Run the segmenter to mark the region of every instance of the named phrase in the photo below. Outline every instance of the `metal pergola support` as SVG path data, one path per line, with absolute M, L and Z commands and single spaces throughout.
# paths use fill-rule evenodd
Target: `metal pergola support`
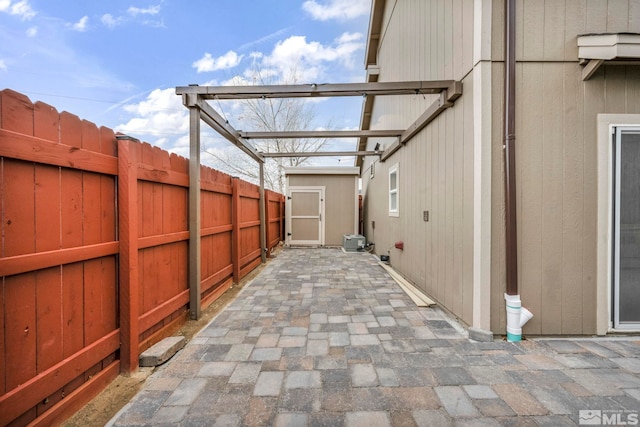
M 401 135 L 405 130 L 370 130 L 366 131 L 356 130 L 319 130 L 317 131 L 290 131 L 254 132 L 238 131 L 241 138 L 249 139 L 286 139 L 309 138 L 349 138 L 366 136 L 367 137 L 396 137 Z
M 261 155 L 266 158 L 275 158 L 298 157 L 325 157 L 348 156 L 379 156 L 383 153 L 379 151 L 335 151 L 333 152 L 308 152 L 303 154 L 299 153 L 289 152 L 279 152 L 269 153 L 261 152 Z
M 441 80 L 435 81 L 387 82 L 363 83 L 321 84 L 248 86 L 189 86 L 176 88 L 176 94 L 195 94 L 201 99 L 209 100 L 216 99 L 220 100 L 227 99 L 255 99 L 278 98 L 319 97 L 398 95 L 433 94 L 437 94 L 451 86 L 456 81 L 452 80 Z
M 189 275 L 190 315 L 193 320 L 201 316 L 200 225 L 200 119 L 223 137 L 243 151 L 259 164 L 260 196 L 260 242 L 262 263 L 266 262 L 266 223 L 264 177 L 264 163 L 266 158 L 286 157 L 357 156 L 356 164 L 360 165 L 363 156 L 381 156 L 381 160 L 385 160 L 422 129 L 442 111 L 451 106 L 462 93 L 462 83 L 453 80 L 438 81 L 378 82 L 338 84 L 317 84 L 270 86 L 203 86 L 193 85 L 176 88 L 176 94 L 182 96 L 183 104 L 190 110 L 189 213 Z M 306 131 L 246 132 L 236 130 L 217 112 L 208 104 L 207 100 L 286 98 L 315 97 L 340 97 L 345 96 L 365 96 L 361 130 L 348 130 L 336 131 L 328 130 Z M 385 95 L 418 95 L 423 94 L 439 94 L 438 98 L 407 130 L 369 130 L 373 97 Z M 359 138 L 357 151 L 264 153 L 259 152 L 249 143 L 248 139 L 311 138 L 354 138 Z M 396 142 L 383 152 L 365 150 L 368 137 L 397 138 Z

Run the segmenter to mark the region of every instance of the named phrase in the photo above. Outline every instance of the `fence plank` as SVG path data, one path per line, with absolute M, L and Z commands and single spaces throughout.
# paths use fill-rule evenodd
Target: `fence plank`
M 48 268 L 55 266 L 80 262 L 96 258 L 118 254 L 119 242 L 108 242 L 87 246 L 80 246 L 61 250 L 36 253 L 11 257 L 0 258 L 0 268 L 6 276 L 17 274 Z
M 21 134 L 5 129 L 0 129 L 0 156 L 74 169 L 78 169 L 113 175 L 117 175 L 117 160 L 113 157 L 98 153 L 94 153 L 77 147 L 54 143 L 49 141 L 32 136 Z
M 33 273 L 5 277 L 5 309 L 6 343 L 11 344 L 6 347 L 7 354 L 6 359 L 6 388 L 10 390 L 34 377 L 37 373 L 36 364 L 36 304 L 35 277 Z
M 121 348 L 121 368 L 123 372 L 132 372 L 136 370 L 138 365 L 139 331 L 138 318 L 140 302 L 138 282 L 139 277 L 138 268 L 138 218 L 139 212 L 137 203 L 138 199 L 137 162 L 137 154 L 136 149 L 130 149 L 132 144 L 128 141 L 118 141 L 119 167 L 118 192 L 120 253 L 119 260 L 119 282 L 120 290 L 119 294 L 120 314 Z
M 34 169 L 33 164 L 16 160 L 4 159 L 3 165 L 4 179 L 4 205 L 3 232 L 4 256 L 13 256 L 32 253 L 35 251 L 35 228 L 33 217 L 35 207 L 34 178 Z
M 83 348 L 84 342 L 83 294 L 84 294 L 83 284 L 84 276 L 83 272 L 84 268 L 82 262 L 63 266 L 62 273 L 63 327 L 63 357 L 68 358 Z
M 233 279 L 235 283 L 240 283 L 240 203 L 239 178 L 234 177 L 232 181 L 232 206 L 231 210 L 232 212 L 232 256 L 231 256 L 233 267 Z
M 48 426 L 61 424 L 65 420 L 83 407 L 95 397 L 117 377 L 120 367 L 119 361 L 114 361 L 84 384 L 65 397 L 64 399 L 54 405 L 33 423 L 30 427 Z
M 0 397 L 0 425 L 5 425 L 12 420 L 33 406 L 33 402 L 39 402 L 75 378 L 79 373 L 87 370 L 98 360 L 102 360 L 117 350 L 120 336 L 117 330 L 97 342 L 85 348 L 42 373 L 32 377 L 27 381 Z
M 36 272 L 36 300 L 37 306 L 36 310 L 37 318 L 37 372 L 40 373 L 50 368 L 63 359 L 62 340 L 62 308 L 61 289 L 62 283 L 61 266 L 40 270 Z

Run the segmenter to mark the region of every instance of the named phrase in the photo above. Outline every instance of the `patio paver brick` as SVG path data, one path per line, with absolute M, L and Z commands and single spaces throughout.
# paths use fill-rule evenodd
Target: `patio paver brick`
M 536 339 L 518 343 L 495 342 L 481 343 L 470 342 L 444 311 L 436 307 L 418 308 L 369 253 L 345 253 L 337 249 L 283 249 L 241 292 L 237 298 L 165 365 L 159 366 L 132 401 L 108 425 L 115 427 L 134 425 L 317 426 L 399 426 L 576 425 L 579 409 L 636 410 L 640 407 L 640 344 L 632 339 Z

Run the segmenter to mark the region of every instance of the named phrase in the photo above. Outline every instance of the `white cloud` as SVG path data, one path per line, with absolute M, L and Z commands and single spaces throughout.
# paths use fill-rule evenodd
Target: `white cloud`
M 38 33 L 38 28 L 34 26 L 34 27 L 29 28 L 26 32 L 26 35 L 31 38 L 36 36 Z
M 108 14 L 104 14 L 101 18 L 101 22 L 107 27 L 112 29 L 119 25 L 122 21 L 122 18 L 114 18 L 113 15 L 106 13 Z
M 72 24 L 68 24 L 69 27 L 75 31 L 81 32 L 85 32 L 88 28 L 88 24 L 89 18 L 88 16 L 84 16 L 77 22 Z
M 159 5 L 154 5 L 156 6 L 151 6 L 145 9 L 143 8 L 134 7 L 132 6 L 128 8 L 127 13 L 132 16 L 143 15 L 156 15 L 160 12 L 161 6 Z
M 322 21 L 333 20 L 333 19 L 343 21 L 356 18 L 368 14 L 370 10 L 371 0 L 330 0 L 325 4 L 321 4 L 314 0 L 308 0 L 303 3 L 303 10 L 311 15 L 313 19 Z
M 33 9 L 27 0 L 22 0 L 17 2 L 13 2 L 10 0 L 0 0 L 0 11 L 13 15 L 18 16 L 24 20 L 29 20 L 34 17 L 37 13 Z
M 103 14 L 100 20 L 101 20 L 102 24 L 111 29 L 129 22 L 136 22 L 137 24 L 152 27 L 159 28 L 166 27 L 162 19 L 146 19 L 147 17 L 159 15 L 161 11 L 161 4 L 146 8 L 140 8 L 132 6 L 128 8 L 125 15 L 115 16 L 110 13 Z
M 116 126 L 115 130 L 135 137 L 146 136 L 153 136 L 159 138 L 153 142 L 171 151 L 170 142 L 178 137 L 189 133 L 189 114 L 187 109 L 182 105 L 180 97 L 175 95 L 175 87 L 165 89 L 155 89 L 142 101 L 136 104 L 129 104 L 124 107 L 124 110 L 135 116 L 126 123 Z
M 337 39 L 334 45 L 326 45 L 313 41 L 308 43 L 305 36 L 294 36 L 277 43 L 270 55 L 266 56 L 262 59 L 262 65 L 275 68 L 281 71 L 283 75 L 294 68 L 296 74 L 300 74 L 301 80 L 312 81 L 322 76 L 325 66 L 332 63 L 336 63 L 351 68 L 354 64 L 354 54 L 365 47 L 360 33 L 346 33 Z
M 208 72 L 232 68 L 238 65 L 242 59 L 243 55 L 238 56 L 236 52 L 232 51 L 228 51 L 227 53 L 217 58 L 212 57 L 210 53 L 205 53 L 203 57 L 192 64 L 193 67 L 196 68 L 198 73 L 204 72 Z
M 7 70 L 7 66 L 4 60 L 0 59 L 0 70 Z

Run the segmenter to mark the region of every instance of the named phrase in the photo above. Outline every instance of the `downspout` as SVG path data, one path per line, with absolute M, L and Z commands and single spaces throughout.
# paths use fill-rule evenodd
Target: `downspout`
M 505 296 L 507 316 L 507 341 L 516 342 L 521 340 L 522 326 L 533 316 L 528 310 L 522 307 L 518 290 L 518 269 L 516 203 L 516 167 L 515 144 L 515 98 L 516 94 L 515 77 L 516 60 L 515 51 L 516 26 L 515 17 L 515 0 L 505 0 L 505 61 L 504 84 L 504 141 L 505 203 L 506 275 L 506 291 Z

